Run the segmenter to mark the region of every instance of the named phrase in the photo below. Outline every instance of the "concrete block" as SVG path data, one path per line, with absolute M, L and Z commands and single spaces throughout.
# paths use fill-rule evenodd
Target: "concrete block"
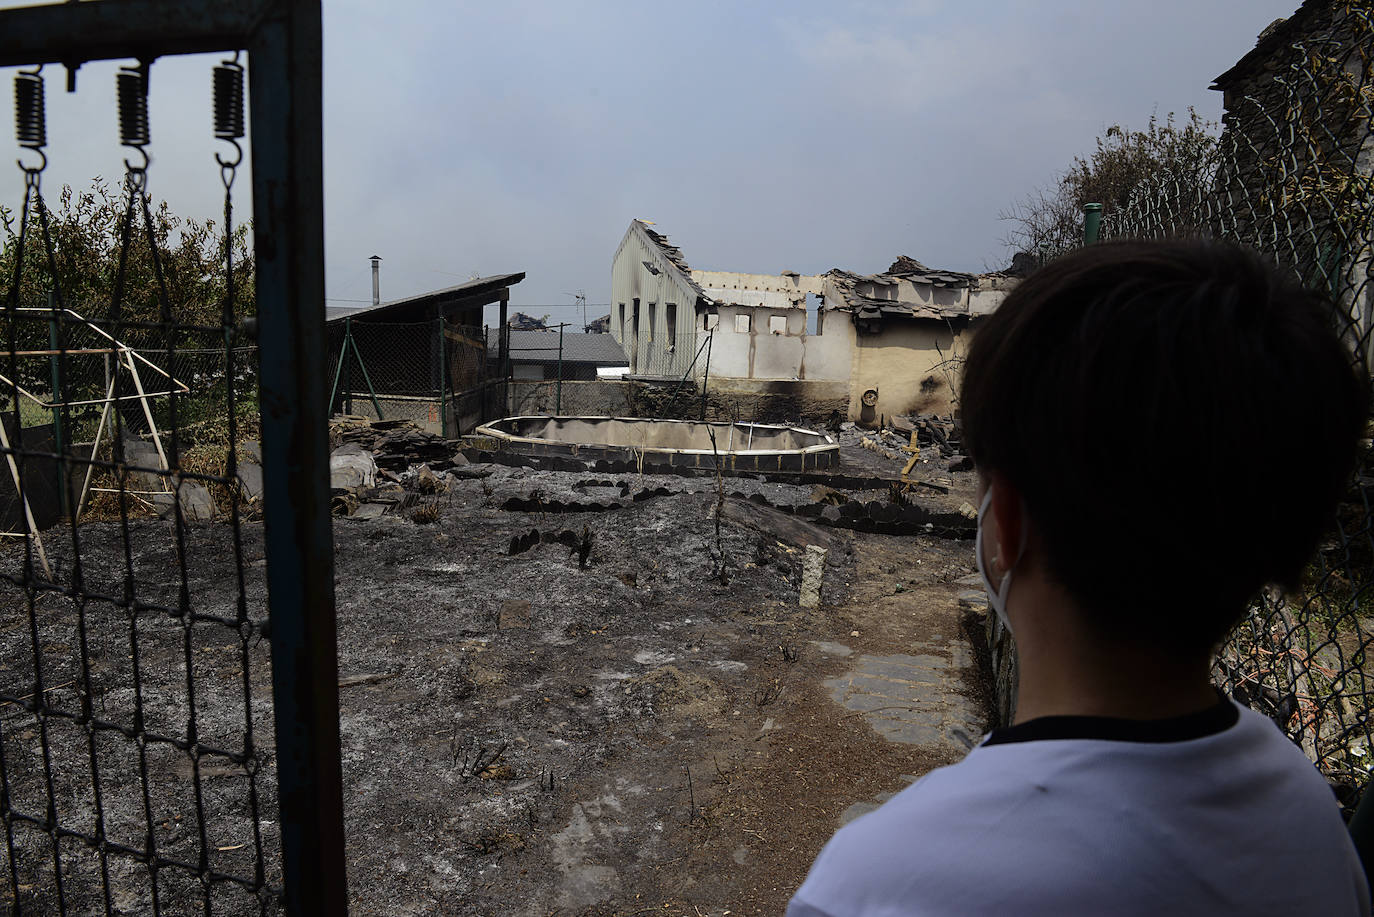
M 181 506 L 181 515 L 185 522 L 197 522 L 210 521 L 214 516 L 214 502 L 208 490 L 199 483 L 192 481 L 183 481 L 176 494 L 155 494 L 151 499 L 162 518 L 173 519 L 175 502 L 179 499 Z
M 981 590 L 970 590 L 959 593 L 958 598 L 959 605 L 979 613 L 986 613 L 988 609 L 988 601 L 986 593 Z
M 264 488 L 263 470 L 256 462 L 243 462 L 238 467 L 238 477 L 243 495 L 246 499 L 253 501 L 261 499 Z
M 372 454 L 355 443 L 346 443 L 334 450 L 330 457 L 331 489 L 338 489 L 354 491 L 375 487 L 376 481 L 377 466 Z
M 863 693 L 873 694 L 888 698 L 895 703 L 905 703 L 913 700 L 930 689 L 931 685 L 908 680 L 897 680 L 864 674 L 850 675 L 852 690 Z
M 941 672 L 947 668 L 947 663 L 939 657 L 923 656 L 891 656 L 889 657 L 867 657 L 862 660 L 856 674 L 872 675 L 890 679 L 928 683 L 939 678 Z
M 816 608 L 821 604 L 821 594 L 825 560 L 827 553 L 826 549 L 815 545 L 809 545 L 806 549 L 803 567 L 800 597 L 799 603 L 801 607 Z
M 914 710 L 915 701 L 909 698 L 897 698 L 856 691 L 851 691 L 842 697 L 841 702 L 846 709 L 858 712 L 866 713 L 881 711 L 883 716 L 905 718 L 908 711 Z

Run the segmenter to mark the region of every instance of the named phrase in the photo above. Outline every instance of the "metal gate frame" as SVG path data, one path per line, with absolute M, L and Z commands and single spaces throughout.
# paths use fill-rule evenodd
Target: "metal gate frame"
M 253 198 L 264 478 L 264 520 L 285 901 L 288 915 L 347 913 L 344 858 L 332 538 L 329 509 L 323 273 L 322 106 L 321 0 L 90 0 L 0 11 L 0 67 L 65 64 L 71 74 L 83 62 L 248 50 Z

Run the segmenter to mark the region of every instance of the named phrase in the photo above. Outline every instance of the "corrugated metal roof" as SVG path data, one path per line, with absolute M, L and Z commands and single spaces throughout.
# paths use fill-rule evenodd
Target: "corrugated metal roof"
M 393 320 L 397 321 L 416 320 L 407 315 L 417 307 L 432 301 L 478 297 L 487 292 L 494 292 L 504 287 L 511 286 L 525 279 L 525 272 L 519 272 L 478 278 L 461 284 L 394 300 L 349 312 L 346 316 L 355 320 L 372 321 Z M 340 315 L 330 321 L 340 321 L 344 316 Z

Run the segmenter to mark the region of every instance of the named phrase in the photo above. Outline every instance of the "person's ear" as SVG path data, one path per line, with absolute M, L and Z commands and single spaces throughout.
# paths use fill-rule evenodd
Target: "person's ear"
M 988 511 L 992 525 L 985 524 L 984 537 L 987 541 L 989 563 L 996 568 L 997 575 L 1001 576 L 1014 567 L 1020 559 L 1025 544 L 1027 520 L 1024 511 L 1024 503 L 1020 493 L 1003 475 L 993 474 L 989 483 L 992 489 L 992 498 Z

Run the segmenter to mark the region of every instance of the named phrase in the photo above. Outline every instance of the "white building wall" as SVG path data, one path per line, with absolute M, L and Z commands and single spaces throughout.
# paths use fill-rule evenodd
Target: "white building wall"
M 710 366 L 710 376 L 763 380 L 847 381 L 849 377 L 854 334 L 853 324 L 848 313 L 820 314 L 820 334 L 807 333 L 807 316 L 805 308 L 773 308 L 721 303 L 715 315 Z M 699 318 L 698 334 L 704 333 L 711 314 L 703 313 Z M 699 377 L 706 371 L 704 361 L 700 361 L 694 374 Z
M 697 334 L 712 333 L 710 373 L 711 377 L 759 380 L 847 381 L 852 337 L 851 323 L 832 316 L 830 335 L 825 335 L 825 314 L 818 317 L 821 334 L 808 333 L 807 294 L 822 295 L 825 278 L 813 275 L 785 274 L 775 275 L 693 270 L 692 277 L 719 306 L 697 316 Z M 694 373 L 698 379 L 708 371 L 704 359 L 699 361 Z
M 699 295 L 684 276 L 663 254 L 637 223 L 632 223 L 615 254 L 612 269 L 611 333 L 627 352 L 632 374 L 674 376 L 684 376 L 696 353 L 696 302 Z M 676 314 L 671 334 L 668 321 L 670 310 Z M 639 304 L 638 325 L 635 321 L 635 302 Z M 646 261 L 657 269 L 656 275 L 644 265 Z

